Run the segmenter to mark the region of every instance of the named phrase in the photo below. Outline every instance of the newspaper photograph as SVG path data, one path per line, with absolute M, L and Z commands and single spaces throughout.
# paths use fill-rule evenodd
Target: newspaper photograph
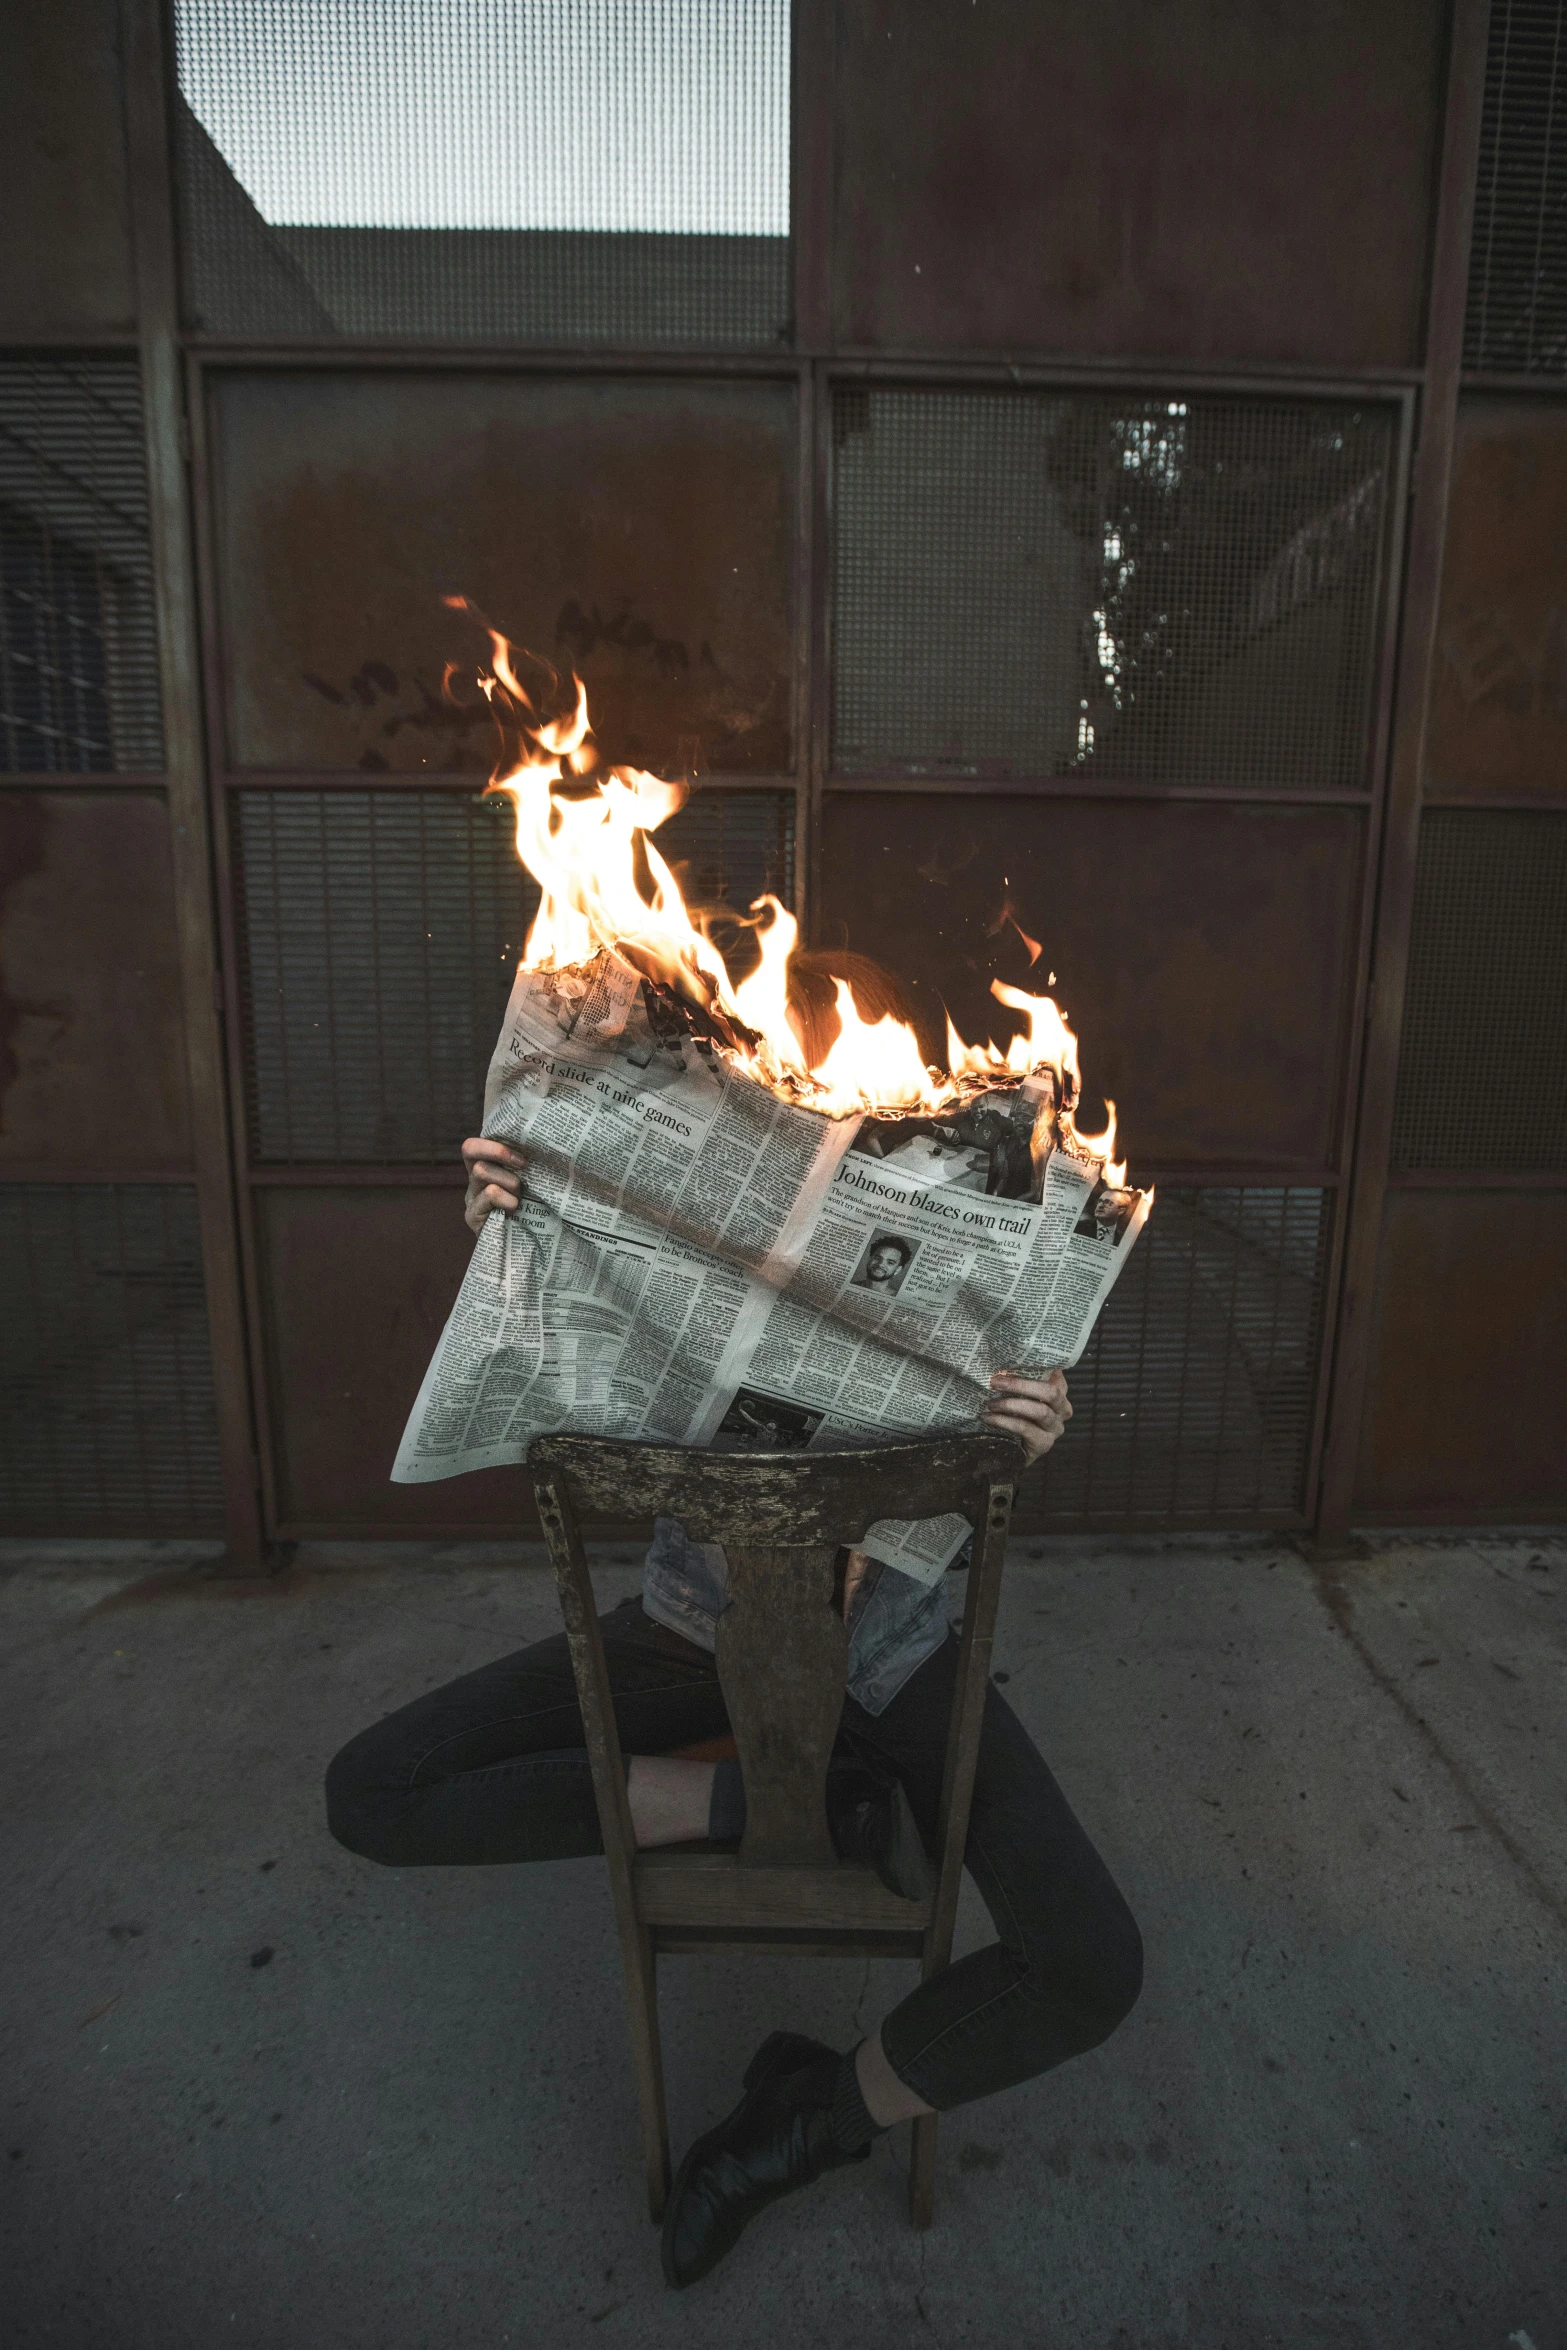
M 580 969 L 518 971 L 486 1087 L 484 1134 L 510 1143 L 527 1161 L 519 1208 L 488 1217 L 402 1438 L 393 1479 L 420 1483 L 523 1460 L 534 1437 L 566 1431 L 738 1449 L 820 1449 L 979 1426 L 990 1373 L 1073 1367 L 1146 1219 L 1153 1193 L 1115 1187 L 1075 1138 L 1053 1144 L 1056 1078 L 1044 1069 L 931 1118 L 836 1118 L 789 1104 L 699 1032 L 678 1001 L 603 951 Z M 928 1582 L 942 1574 L 970 1530 L 955 1518 L 875 1526 L 862 1545 L 872 1556 Z

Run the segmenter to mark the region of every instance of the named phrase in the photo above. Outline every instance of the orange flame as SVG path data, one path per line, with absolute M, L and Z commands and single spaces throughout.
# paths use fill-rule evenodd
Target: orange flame
M 865 1021 L 846 981 L 835 982 L 839 1029 L 830 1047 L 811 1065 L 788 1001 L 788 963 L 799 937 L 795 919 L 773 895 L 754 902 L 758 963 L 736 984 L 717 946 L 692 919 L 674 874 L 649 837 L 685 802 L 686 787 L 619 765 L 590 786 L 578 780 L 595 763 L 585 689 L 574 676 L 575 705 L 568 716 L 542 720 L 517 674 L 512 648 L 490 628 L 494 667 L 480 680 L 500 718 L 509 711 L 527 747 L 489 786 L 514 801 L 517 853 L 543 894 L 521 958 L 526 970 L 575 967 L 606 951 L 643 977 L 666 986 L 706 1019 L 721 1052 L 784 1099 L 825 1114 L 930 1115 L 953 1109 L 989 1090 L 1022 1087 L 1035 1101 L 1035 1157 L 1055 1147 L 1106 1160 L 1115 1140 L 1113 1104 L 1105 1137 L 1080 1138 L 1071 1121 L 1079 1086 L 1076 1038 L 1054 1001 L 993 981 L 992 994 L 1027 1023 L 1006 1045 L 965 1042 L 947 1022 L 948 1068 L 927 1065 L 912 1027 L 894 1017 Z M 1124 1182 L 1124 1167 L 1105 1167 L 1107 1182 Z M 1019 930 L 1034 962 L 1042 949 Z

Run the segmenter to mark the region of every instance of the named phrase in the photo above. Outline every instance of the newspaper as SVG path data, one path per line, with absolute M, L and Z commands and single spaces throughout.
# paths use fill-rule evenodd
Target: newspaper
M 563 1430 L 739 1449 L 820 1449 L 978 1424 L 991 1372 L 1073 1366 L 1146 1218 L 1153 1194 L 1109 1187 L 1101 1163 L 1064 1147 L 1037 1156 L 1030 1139 L 1055 1100 L 1048 1072 L 931 1119 L 831 1119 L 780 1100 L 697 1033 L 669 1000 L 607 954 L 576 971 L 518 971 L 486 1087 L 483 1131 L 526 1157 L 520 1207 L 488 1218 L 414 1406 L 392 1474 L 419 1483 L 522 1460 L 533 1437 Z M 877 1524 L 863 1539 L 867 1553 L 927 1584 L 940 1578 L 970 1530 L 960 1517 Z

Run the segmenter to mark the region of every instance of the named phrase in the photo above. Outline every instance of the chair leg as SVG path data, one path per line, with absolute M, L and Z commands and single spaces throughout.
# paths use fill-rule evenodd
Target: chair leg
M 931 2226 L 934 2213 L 934 2194 L 938 2117 L 933 2113 L 915 2119 L 913 2123 L 909 2180 L 911 2221 L 915 2228 L 923 2230 Z
M 628 2020 L 637 2085 L 650 2216 L 656 2224 L 662 2219 L 670 2181 L 670 2161 L 657 1997 L 656 1957 L 647 1928 L 638 1928 L 633 1941 L 623 1944 Z

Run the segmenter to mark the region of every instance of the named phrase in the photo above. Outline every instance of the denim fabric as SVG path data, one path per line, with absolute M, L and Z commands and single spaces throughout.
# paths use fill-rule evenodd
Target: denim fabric
M 1143 1966 L 1139 1934 L 1125 1901 L 1022 1725 L 994 1684 L 987 1686 L 965 1859 L 999 1937 L 914 1988 L 883 2021 L 882 2043 L 893 2070 L 929 2104 L 942 2111 L 1033 2077 L 1103 2041 L 1136 2001 Z M 374 1861 L 395 1866 L 536 1862 L 590 1854 L 602 1849 L 567 1640 L 561 1633 L 422 1695 L 361 1733 L 334 1759 L 327 1776 L 328 1823 L 341 1843 Z M 650 1620 L 634 1597 L 600 1619 L 606 1665 L 623 1751 L 653 1755 L 720 1735 L 729 1726 L 713 1660 L 689 1639 Z M 935 1841 L 959 1643 L 947 1636 L 877 1715 L 848 1700 L 839 1744 L 900 1779 L 927 1846 Z
M 867 1714 L 879 1715 L 913 1673 L 944 1642 L 949 1622 L 946 1578 L 929 1587 L 898 1571 L 873 1562 L 856 1594 L 849 1621 L 847 1693 Z M 690 1541 L 678 1519 L 660 1517 L 644 1564 L 643 1605 L 650 1618 L 714 1653 L 716 1619 L 728 1603 L 726 1564 L 721 1546 Z M 966 1564 L 967 1544 L 955 1563 Z

